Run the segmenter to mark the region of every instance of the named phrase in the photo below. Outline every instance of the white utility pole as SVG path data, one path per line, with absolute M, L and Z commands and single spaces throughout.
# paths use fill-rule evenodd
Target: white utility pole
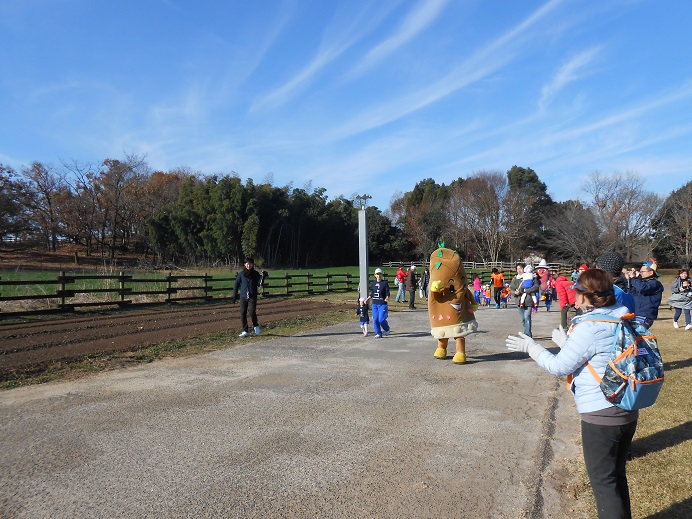
M 368 240 L 367 238 L 368 232 L 366 210 L 367 200 L 373 198 L 367 194 L 363 194 L 354 196 L 359 209 L 358 214 L 359 246 L 359 273 L 360 277 L 359 284 L 359 297 L 367 298 L 369 290 L 368 281 L 369 277 L 368 270 Z

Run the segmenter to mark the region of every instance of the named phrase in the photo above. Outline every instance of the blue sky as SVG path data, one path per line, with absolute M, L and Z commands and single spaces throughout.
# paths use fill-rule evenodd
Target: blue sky
M 430 177 L 443 184 L 479 171 L 506 171 L 514 165 L 533 168 L 556 201 L 577 198 L 582 180 L 594 171 L 606 173 L 634 171 L 646 179 L 646 189 L 665 195 L 692 179 L 692 6 L 688 0 L 342 0 L 1 0 L 0 11 L 0 162 L 18 170 L 36 160 L 58 166 L 64 161 L 99 162 L 133 153 L 145 155 L 152 169 L 165 170 L 185 166 L 205 174 L 230 174 L 283 186 L 326 188 L 329 199 L 367 192 L 376 206 L 385 211 L 395 193 L 411 190 L 417 181 Z

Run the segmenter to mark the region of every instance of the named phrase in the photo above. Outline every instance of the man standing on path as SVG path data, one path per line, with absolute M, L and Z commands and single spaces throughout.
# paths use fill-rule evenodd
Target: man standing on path
M 240 295 L 240 307 L 242 330 L 239 337 L 248 337 L 248 320 L 247 315 L 249 311 L 256 337 L 260 335 L 260 329 L 256 312 L 258 290 L 262 283 L 262 278 L 259 273 L 254 268 L 254 259 L 250 257 L 245 258 L 244 269 L 238 273 L 235 281 L 232 300 L 234 305 Z
M 414 304 L 415 298 L 415 294 L 417 286 L 417 280 L 416 269 L 415 265 L 412 265 L 409 270 L 408 276 L 407 276 L 405 281 L 406 289 L 409 293 L 409 309 L 413 310 L 416 308 Z
M 533 284 L 530 288 L 522 289 L 523 276 L 524 272 L 524 266 L 521 264 L 516 264 L 516 270 L 517 274 L 512 281 L 510 285 L 510 291 L 514 294 L 523 327 L 523 332 L 527 337 L 532 337 L 531 327 L 532 311 L 532 305 L 521 306 L 521 298 L 520 296 L 522 292 L 527 294 L 527 298 L 532 298 L 538 291 L 538 285 L 535 278 L 533 280 Z

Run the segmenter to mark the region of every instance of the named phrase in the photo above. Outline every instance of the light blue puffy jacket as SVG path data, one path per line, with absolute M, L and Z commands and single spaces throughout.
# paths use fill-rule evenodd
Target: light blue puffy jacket
M 568 332 L 568 336 L 559 353 L 555 355 L 548 351 L 541 352 L 536 361 L 540 366 L 556 376 L 566 376 L 573 373 L 572 389 L 578 411 L 582 413 L 597 411 L 613 406 L 605 398 L 597 381 L 585 365 L 587 360 L 599 375 L 603 376 L 609 359 L 617 323 L 583 321 L 583 315 L 573 318 L 572 326 Z M 617 304 L 613 306 L 595 309 L 588 314 L 595 316 L 602 315 L 618 318 L 627 313 L 628 309 L 624 306 Z

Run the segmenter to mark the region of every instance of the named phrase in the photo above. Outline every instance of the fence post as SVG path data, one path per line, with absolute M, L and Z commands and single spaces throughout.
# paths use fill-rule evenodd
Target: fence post
M 124 274 L 121 270 L 119 273 L 119 283 L 120 301 L 124 303 L 125 287 L 125 281 Z
M 312 275 L 308 272 L 306 275 L 306 293 L 309 294 L 312 292 L 310 287 L 311 285 L 311 280 L 310 282 L 311 276 Z
M 167 295 L 166 302 L 170 303 L 171 302 L 172 284 L 172 273 L 170 270 L 167 279 Z
M 326 290 L 328 294 L 330 291 L 330 274 L 328 273 L 326 273 Z
M 60 271 L 60 277 L 59 282 L 60 280 L 61 302 L 61 308 L 65 308 L 66 301 L 66 297 L 65 294 L 66 288 L 65 271 Z
M 351 275 L 348 271 L 346 274 L 346 287 L 347 291 L 350 291 L 351 287 Z
M 288 273 L 286 271 L 284 274 L 284 279 L 285 295 L 288 296 L 289 294 L 289 281 L 290 277 Z

